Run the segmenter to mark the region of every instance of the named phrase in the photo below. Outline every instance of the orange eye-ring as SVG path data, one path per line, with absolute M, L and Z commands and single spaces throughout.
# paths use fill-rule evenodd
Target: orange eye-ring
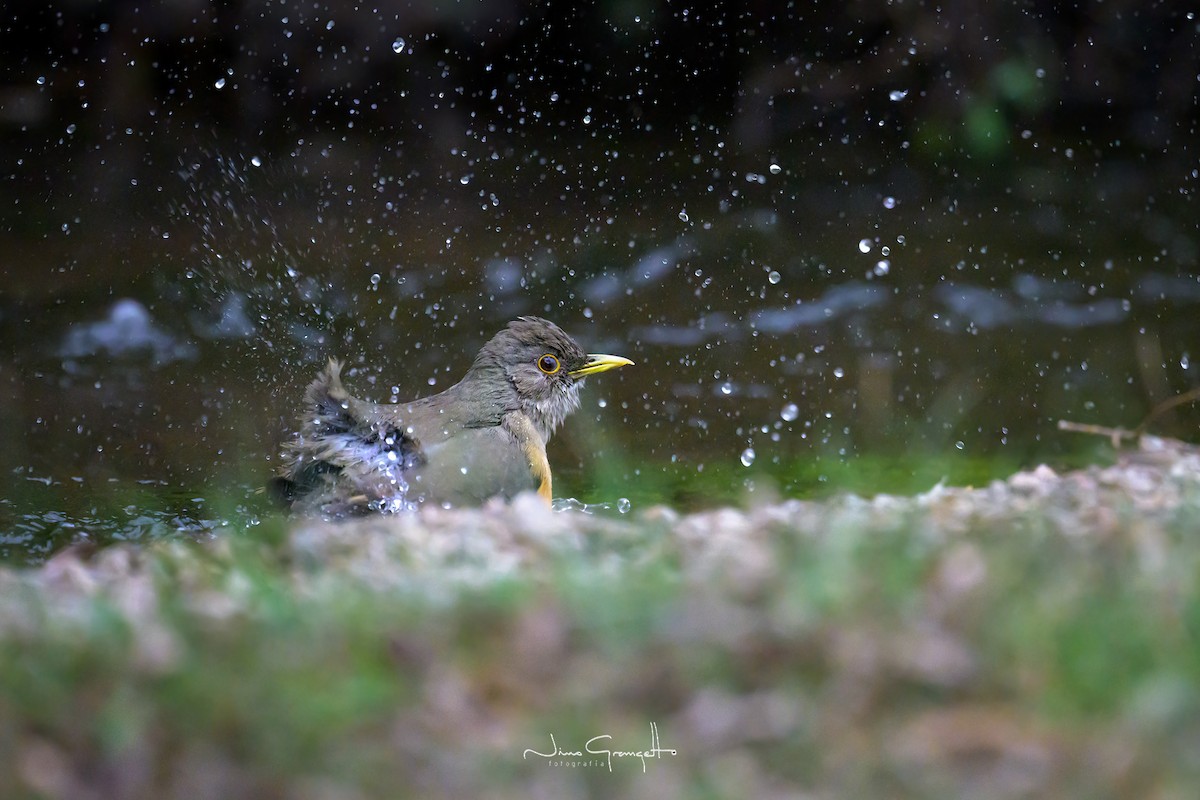
M 544 354 L 537 360 L 537 365 L 542 372 L 547 375 L 552 375 L 560 371 L 561 366 L 559 361 L 553 354 Z

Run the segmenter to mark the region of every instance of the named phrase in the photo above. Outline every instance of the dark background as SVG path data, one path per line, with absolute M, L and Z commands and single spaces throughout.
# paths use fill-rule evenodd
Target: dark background
M 408 399 L 452 384 L 483 341 L 518 313 L 551 316 L 592 350 L 633 357 L 639 366 L 590 380 L 583 408 L 551 444 L 556 490 L 588 502 L 715 504 L 768 484 L 787 497 L 836 489 L 914 491 L 944 478 L 969 483 L 1045 461 L 1060 466 L 1094 458 L 1105 445 L 1056 430 L 1059 418 L 1132 427 L 1158 404 L 1194 387 L 1200 319 L 1197 219 L 1198 19 L 1188 3 L 633 3 L 601 3 L 8 3 L 0 32 L 0 341 L 0 469 L 17 480 L 2 504 L 17 546 L 68 540 L 82 527 L 134 538 L 213 516 L 204 498 L 245 496 L 269 474 L 305 384 L 330 355 L 349 359 L 348 385 L 369 400 Z M 1200 421 L 1193 403 L 1157 419 L 1154 430 L 1190 439 Z
M 508 147 L 570 147 L 579 141 L 631 147 L 672 147 L 683 155 L 719 139 L 733 155 L 805 150 L 809 168 L 838 169 L 835 144 L 845 137 L 871 151 L 906 145 L 923 168 L 945 172 L 964 160 L 983 160 L 994 170 L 1032 146 L 1074 148 L 1080 161 L 1156 159 L 1186 172 L 1197 119 L 1197 21 L 1189 3 L 1102 2 L 1062 3 L 716 3 L 618 2 L 583 4 L 486 2 L 397 4 L 138 2 L 33 3 L 9 2 L 0 36 L 0 130 L 9 205 L 4 221 L 8 230 L 37 229 L 37 214 L 51 196 L 55 207 L 106 200 L 148 204 L 147 188 L 163 184 L 163 173 L 190 147 L 253 148 L 261 156 L 286 156 L 330 172 L 318 154 L 326 147 L 382 173 L 454 174 L 462 165 L 450 151 L 497 141 Z

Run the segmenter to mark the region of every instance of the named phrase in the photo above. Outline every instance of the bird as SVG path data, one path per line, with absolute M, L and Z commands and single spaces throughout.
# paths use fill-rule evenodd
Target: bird
M 580 406 L 579 392 L 585 377 L 635 363 L 622 356 L 588 353 L 556 324 L 540 317 L 524 316 L 508 323 L 481 348 L 462 380 L 442 392 L 413 401 L 390 404 L 373 403 L 351 396 L 341 381 L 342 364 L 333 358 L 306 390 L 297 432 L 283 447 L 279 471 L 268 487 L 276 498 L 294 510 L 335 516 L 408 510 L 429 502 L 445 506 L 478 505 L 495 496 L 510 499 L 524 491 L 534 490 L 549 504 L 552 499 L 552 476 L 545 445 L 567 416 Z

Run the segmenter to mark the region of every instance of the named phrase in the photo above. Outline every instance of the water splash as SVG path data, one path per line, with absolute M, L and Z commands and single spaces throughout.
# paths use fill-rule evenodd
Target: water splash
M 556 498 L 552 501 L 552 509 L 557 512 L 577 512 L 591 515 L 604 514 L 610 514 L 614 511 L 621 515 L 629 513 L 633 507 L 631 501 L 627 498 L 622 497 L 615 501 L 605 501 L 593 503 L 587 503 L 572 497 Z

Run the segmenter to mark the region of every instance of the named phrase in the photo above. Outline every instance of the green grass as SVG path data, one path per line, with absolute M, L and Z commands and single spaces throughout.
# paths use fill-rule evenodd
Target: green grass
M 823 498 L 847 492 L 870 496 L 881 494 L 909 495 L 927 490 L 939 483 L 952 486 L 980 486 L 1037 465 L 1038 461 L 1019 454 L 991 454 L 977 457 L 963 454 L 896 452 L 881 451 L 845 457 L 832 453 L 819 453 L 773 461 L 762 459 L 747 468 L 736 462 L 709 462 L 701 470 L 693 463 L 654 463 L 634 465 L 611 456 L 593 466 L 593 472 L 585 476 L 565 470 L 556 477 L 556 494 L 595 502 L 626 497 L 638 508 L 662 502 L 682 510 L 700 510 L 724 504 L 740 505 L 753 501 L 754 495 L 805 498 Z M 1090 448 L 1064 454 L 1052 464 L 1057 469 L 1111 461 L 1111 450 L 1098 452 Z

